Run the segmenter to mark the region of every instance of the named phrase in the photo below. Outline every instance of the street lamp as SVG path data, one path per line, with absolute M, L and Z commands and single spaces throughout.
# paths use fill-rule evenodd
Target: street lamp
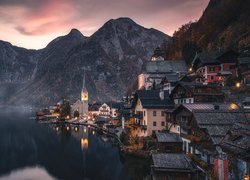
M 237 82 L 236 85 L 237 88 L 240 88 L 241 86 L 240 82 Z
M 192 68 L 191 66 L 188 70 L 191 74 L 192 71 Z

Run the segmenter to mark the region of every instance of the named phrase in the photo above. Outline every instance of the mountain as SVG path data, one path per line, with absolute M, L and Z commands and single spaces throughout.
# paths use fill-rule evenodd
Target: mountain
M 35 68 L 30 68 L 32 75 L 26 79 L 25 83 L 17 88 L 8 100 L 9 104 L 32 104 L 37 105 L 54 103 L 66 96 L 73 101 L 80 97 L 80 93 L 82 85 L 82 79 L 85 70 L 86 78 L 86 85 L 89 92 L 91 101 L 95 100 L 99 101 L 116 100 L 121 98 L 126 92 L 131 82 L 135 81 L 137 76 L 140 72 L 142 64 L 149 59 L 154 49 L 164 41 L 168 41 L 170 37 L 163 33 L 154 29 L 147 29 L 137 24 L 132 20 L 128 18 L 120 18 L 118 19 L 112 19 L 107 22 L 90 37 L 85 37 L 76 29 L 71 30 L 68 35 L 57 38 L 51 42 L 43 49 L 36 51 L 28 50 L 33 56 L 37 55 L 36 59 Z
M 165 49 L 167 58 L 174 59 L 185 58 L 189 64 L 190 62 L 197 51 L 209 51 L 221 49 L 225 49 L 232 48 L 230 49 L 240 50 L 250 43 L 250 1 L 240 0 L 210 0 L 208 5 L 203 14 L 197 22 L 192 22 L 184 25 L 177 31 L 173 34 L 172 42 L 166 46 L 162 48 Z

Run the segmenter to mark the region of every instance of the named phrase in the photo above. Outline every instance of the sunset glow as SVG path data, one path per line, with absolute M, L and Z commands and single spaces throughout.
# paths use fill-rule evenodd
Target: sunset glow
M 0 14 L 1 18 L 0 35 L 0 40 L 8 41 L 15 45 L 35 49 L 43 48 L 53 39 L 59 36 L 67 34 L 72 28 L 77 28 L 86 36 L 90 36 L 97 30 L 107 21 L 110 19 L 115 19 L 121 17 L 128 17 L 132 19 L 137 23 L 148 28 L 155 28 L 169 35 L 172 35 L 174 31 L 178 29 L 181 25 L 187 23 L 192 20 L 196 20 L 200 17 L 208 2 L 208 0 L 140 0 L 136 1 L 130 0 L 124 1 L 108 0 L 104 1 L 94 0 L 74 0 L 70 1 L 66 0 L 54 0 L 34 1 L 26 0 L 20 1 L 16 0 L 10 1 L 4 0 L 0 0 Z

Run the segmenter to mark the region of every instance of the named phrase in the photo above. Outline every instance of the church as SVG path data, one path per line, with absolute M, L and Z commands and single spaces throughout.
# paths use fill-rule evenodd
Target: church
M 83 86 L 81 92 L 80 98 L 81 97 L 80 99 L 79 99 L 73 104 L 71 110 L 72 108 L 72 113 L 73 115 L 75 111 L 78 111 L 79 112 L 79 116 L 81 117 L 86 116 L 84 117 L 88 116 L 88 93 L 87 89 L 85 85 L 85 71 L 84 73 L 83 82 Z

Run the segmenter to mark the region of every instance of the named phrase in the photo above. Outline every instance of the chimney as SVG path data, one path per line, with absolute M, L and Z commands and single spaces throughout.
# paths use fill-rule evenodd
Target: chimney
M 164 100 L 164 90 L 160 90 L 159 95 L 160 99 L 163 100 Z

